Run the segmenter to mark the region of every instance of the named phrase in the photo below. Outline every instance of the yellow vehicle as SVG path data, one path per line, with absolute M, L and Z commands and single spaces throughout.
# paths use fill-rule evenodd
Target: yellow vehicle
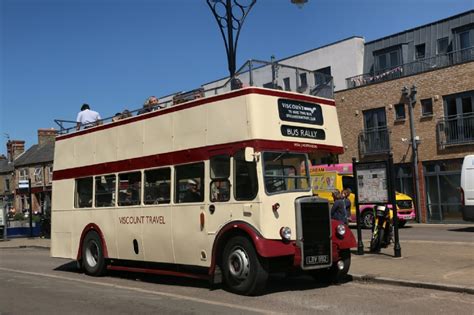
M 332 192 L 337 190 L 341 191 L 345 188 L 349 188 L 354 192 L 354 180 L 352 174 L 352 164 L 349 163 L 345 164 L 323 165 L 311 166 L 310 171 L 312 182 L 313 194 L 326 199 L 332 204 L 333 202 Z M 399 227 L 403 227 L 408 221 L 415 219 L 415 211 L 413 205 L 413 200 L 409 196 L 402 193 L 396 192 L 396 199 Z M 363 227 L 368 228 L 372 228 L 373 220 L 373 209 L 374 205 L 360 205 L 359 209 L 361 216 L 360 220 Z M 352 192 L 349 197 L 351 203 L 351 216 L 350 221 L 356 222 L 355 196 Z M 390 217 L 394 216 L 390 210 Z

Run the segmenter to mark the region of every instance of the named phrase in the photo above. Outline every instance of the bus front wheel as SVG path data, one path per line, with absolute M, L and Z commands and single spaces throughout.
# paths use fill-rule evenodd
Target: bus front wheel
M 104 274 L 106 265 L 104 255 L 102 243 L 98 233 L 94 231 L 90 231 L 85 237 L 83 241 L 82 250 L 82 265 L 84 270 L 88 275 L 95 276 L 100 276 Z
M 229 290 L 235 293 L 245 295 L 258 295 L 264 290 L 268 277 L 268 273 L 263 265 L 264 261 L 257 254 L 252 243 L 246 237 L 240 236 L 236 236 L 229 240 L 224 249 L 222 263 L 222 267 L 225 283 Z

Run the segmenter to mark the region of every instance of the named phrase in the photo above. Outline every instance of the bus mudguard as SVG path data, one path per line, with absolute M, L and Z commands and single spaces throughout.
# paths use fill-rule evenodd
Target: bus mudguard
M 77 260 L 80 260 L 82 257 L 82 249 L 83 241 L 85 237 L 89 231 L 93 231 L 97 232 L 101 240 L 104 256 L 104 258 L 108 258 L 108 252 L 107 247 L 103 234 L 101 230 L 97 225 L 93 223 L 89 223 L 83 230 L 81 234 L 81 236 L 79 244 L 77 256 Z
M 247 222 L 241 221 L 237 221 L 226 224 L 218 233 L 213 244 L 211 267 L 210 265 L 209 275 L 214 273 L 214 272 L 218 257 L 218 253 L 221 253 L 226 241 L 235 235 L 244 234 L 250 238 L 258 254 L 262 257 L 268 258 L 295 255 L 297 248 L 294 241 L 288 242 L 284 242 L 281 240 L 270 240 L 263 238 L 261 234 Z

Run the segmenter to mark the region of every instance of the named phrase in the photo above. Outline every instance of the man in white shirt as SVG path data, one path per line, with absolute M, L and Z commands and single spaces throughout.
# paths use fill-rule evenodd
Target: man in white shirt
M 98 112 L 91 110 L 88 104 L 83 104 L 80 111 L 77 116 L 76 123 L 77 121 L 76 130 L 80 130 L 81 125 L 84 126 L 84 129 L 95 126 L 95 125 L 99 125 L 100 123 L 101 118 Z

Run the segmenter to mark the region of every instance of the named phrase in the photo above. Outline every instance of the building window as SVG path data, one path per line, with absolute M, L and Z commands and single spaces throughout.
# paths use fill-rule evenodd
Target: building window
M 405 120 L 406 116 L 405 111 L 405 104 L 397 104 L 394 106 L 395 110 L 395 120 Z
M 10 190 L 10 179 L 6 178 L 5 179 L 5 183 L 4 190 L 5 192 L 9 192 Z
M 420 44 L 415 46 L 415 59 L 421 59 L 425 58 L 425 44 Z
M 428 99 L 423 99 L 421 100 L 421 104 L 422 116 L 432 116 L 433 114 L 433 108 L 432 99 L 430 98 Z
M 34 179 L 35 183 L 42 183 L 43 179 L 43 171 L 42 167 L 37 167 L 36 169 L 35 167 L 34 175 Z
M 307 74 L 305 73 L 301 73 L 300 76 L 300 85 L 303 89 L 304 88 L 308 86 L 307 79 Z
M 97 176 L 95 179 L 95 207 L 110 207 L 115 206 L 116 184 L 116 175 L 105 175 L 103 176 Z
M 49 166 L 48 169 L 48 183 L 51 183 L 53 178 L 53 166 Z
M 291 78 L 287 77 L 283 79 L 284 87 L 285 91 L 291 91 L 290 83 L 290 79 Z
M 448 37 L 446 37 L 438 39 L 437 44 L 437 53 L 440 54 L 445 54 L 448 52 L 448 48 L 449 42 Z
M 175 179 L 176 177 L 175 185 L 175 189 L 176 193 L 175 198 L 176 203 L 204 202 L 204 163 L 200 162 L 200 163 L 189 164 L 175 167 Z
M 118 205 L 121 206 L 139 205 L 141 201 L 141 172 L 134 172 L 128 173 L 119 174 L 119 185 L 118 190 L 119 194 L 118 199 Z
M 398 66 L 402 63 L 401 56 L 401 51 L 400 47 L 395 47 L 397 48 L 392 48 L 388 50 L 383 50 L 378 52 L 374 52 L 375 62 L 375 69 L 376 71 L 380 71 L 393 68 Z
M 315 70 L 314 74 L 315 80 L 316 85 L 322 85 L 326 84 L 331 81 L 332 76 L 331 75 L 331 68 L 329 65 L 328 67 L 322 68 Z
M 460 42 L 460 49 L 465 49 L 470 47 L 471 46 L 470 44 L 469 31 L 466 31 L 459 34 Z
M 26 168 L 24 168 L 19 170 L 19 180 L 26 180 L 30 179 L 28 177 L 28 169 Z
M 163 168 L 161 169 L 148 170 L 143 174 L 145 174 L 144 201 L 145 204 L 170 204 L 171 178 L 171 168 Z

